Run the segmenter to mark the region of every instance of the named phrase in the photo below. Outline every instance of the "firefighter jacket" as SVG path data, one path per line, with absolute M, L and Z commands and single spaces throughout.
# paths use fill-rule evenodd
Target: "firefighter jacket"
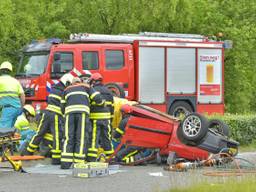
M 93 101 L 91 102 L 91 106 L 90 111 L 91 109 L 90 115 L 90 119 L 110 119 L 113 114 L 114 109 L 113 108 L 113 96 L 111 92 L 102 84 L 98 84 L 93 87 L 96 91 L 100 93 L 105 102 L 104 105 L 100 105 L 98 104 Z
M 48 105 L 46 109 L 46 110 L 57 113 L 57 114 L 62 115 L 62 98 L 65 87 L 62 83 L 59 83 L 53 86 L 51 91 L 49 95 L 48 96 L 48 102 L 47 100 Z
M 88 114 L 89 116 L 90 110 L 90 103 L 91 101 L 94 102 L 99 105 L 103 105 L 104 103 L 101 96 L 99 92 L 96 92 L 93 88 L 89 87 L 89 85 L 82 83 L 77 83 L 77 84 L 67 87 L 64 92 L 65 106 L 65 114 L 74 113 L 82 113 L 84 112 Z

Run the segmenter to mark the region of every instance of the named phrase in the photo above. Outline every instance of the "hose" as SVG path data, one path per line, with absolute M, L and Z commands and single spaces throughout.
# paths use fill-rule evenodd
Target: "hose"
M 254 164 L 250 161 L 246 159 L 242 158 L 236 158 L 231 156 L 230 154 L 226 153 L 220 153 L 212 156 L 222 155 L 226 155 L 229 159 L 230 157 L 235 164 L 236 165 L 236 169 L 230 170 L 220 171 L 216 171 L 204 172 L 203 175 L 206 176 L 219 176 L 223 177 L 232 176 L 240 176 L 244 174 L 256 174 L 256 168 L 255 164 Z M 241 160 L 246 162 L 251 166 L 247 166 L 252 170 L 245 169 L 241 169 L 241 165 L 240 167 L 238 160 Z M 253 169 L 251 168 L 255 168 Z

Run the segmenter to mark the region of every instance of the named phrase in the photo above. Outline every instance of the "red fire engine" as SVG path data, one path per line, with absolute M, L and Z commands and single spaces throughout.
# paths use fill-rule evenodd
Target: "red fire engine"
M 38 109 L 45 107 L 47 96 L 52 84 L 64 74 L 75 68 L 77 71 L 89 70 L 93 73 L 98 72 L 103 75 L 104 81 L 116 94 L 141 103 L 176 116 L 180 114 L 195 111 L 202 113 L 206 112 L 210 114 L 215 113 L 224 114 L 224 42 L 210 40 L 206 37 L 201 35 L 183 34 L 157 33 L 144 32 L 139 34 L 111 35 L 89 34 L 71 34 L 68 42 L 62 43 L 57 39 L 41 42 L 36 41 L 24 48 L 19 68 L 17 73 L 17 77 L 24 87 L 27 101 Z

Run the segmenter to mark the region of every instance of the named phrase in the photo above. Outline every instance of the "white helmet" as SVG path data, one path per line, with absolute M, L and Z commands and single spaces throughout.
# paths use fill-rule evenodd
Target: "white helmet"
M 9 69 L 7 70 L 12 71 L 12 64 L 10 62 L 6 61 L 2 63 L 0 67 L 0 69 Z
M 65 74 L 60 78 L 60 80 L 65 86 L 66 86 L 68 82 L 71 83 L 72 83 L 74 76 L 69 73 Z

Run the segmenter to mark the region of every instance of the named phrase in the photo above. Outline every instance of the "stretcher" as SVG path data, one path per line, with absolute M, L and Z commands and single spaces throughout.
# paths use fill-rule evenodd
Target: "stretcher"
M 0 133 L 0 142 L 1 158 L 1 162 L 6 161 L 7 161 L 11 164 L 12 168 L 16 171 L 23 171 L 22 166 L 22 164 L 20 160 L 16 161 L 10 158 L 10 155 L 13 155 L 14 149 L 14 148 L 18 143 L 20 139 L 20 135 L 16 133 L 14 128 L 1 128 Z

